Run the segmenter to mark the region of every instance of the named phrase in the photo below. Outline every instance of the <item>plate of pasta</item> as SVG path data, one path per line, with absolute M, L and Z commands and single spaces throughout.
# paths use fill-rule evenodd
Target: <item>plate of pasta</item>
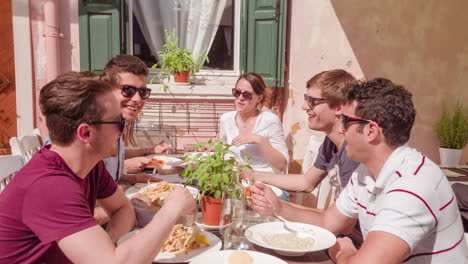
M 161 250 L 154 259 L 154 262 L 161 263 L 179 263 L 190 262 L 193 258 L 209 252 L 219 251 L 222 246 L 221 240 L 213 234 L 200 230 L 197 226 L 187 227 L 179 224 L 174 226 L 168 238 L 165 242 Z M 142 230 L 140 229 L 136 229 L 121 237 L 116 244 L 119 245 Z
M 130 188 L 126 190 L 125 195 L 126 193 L 127 198 L 131 200 L 134 205 L 143 208 L 149 209 L 158 210 L 163 204 L 164 199 L 168 197 L 172 191 L 175 186 L 184 186 L 180 184 L 169 183 L 165 181 L 150 183 L 144 183 L 136 184 Z M 198 196 L 198 189 L 190 186 L 185 186 L 192 194 L 195 200 Z

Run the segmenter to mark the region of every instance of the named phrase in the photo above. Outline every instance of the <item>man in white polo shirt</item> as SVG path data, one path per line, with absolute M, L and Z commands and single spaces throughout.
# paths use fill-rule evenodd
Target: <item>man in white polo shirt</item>
M 468 263 L 468 251 L 464 238 L 462 223 L 452 189 L 446 177 L 436 165 L 422 154 L 406 145 L 416 115 L 411 94 L 401 86 L 397 85 L 386 79 L 380 78 L 351 85 L 347 93 L 347 102 L 342 115 L 342 129 L 348 144 L 346 148 L 348 157 L 362 163 L 353 174 L 349 183 L 334 205 L 323 212 L 291 205 L 277 199 L 269 188 L 259 183 L 252 187 L 254 208 L 257 212 L 272 215 L 272 203 L 282 216 L 290 220 L 318 225 L 336 233 L 345 231 L 359 219 L 364 241 L 360 249 L 356 249 L 349 238 L 338 238 L 337 244 L 329 250 L 330 256 L 338 263 Z

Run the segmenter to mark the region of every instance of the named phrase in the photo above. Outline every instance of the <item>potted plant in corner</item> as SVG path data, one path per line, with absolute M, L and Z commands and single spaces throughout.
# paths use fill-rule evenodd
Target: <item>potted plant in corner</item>
M 167 76 L 168 78 L 173 75 L 175 83 L 188 84 L 190 83 L 190 73 L 198 72 L 202 67 L 203 60 L 209 61 L 209 59 L 205 53 L 200 54 L 197 58 L 194 58 L 192 52 L 188 49 L 183 49 L 178 47 L 178 40 L 175 29 L 170 33 L 164 29 L 166 42 L 158 53 L 158 55 L 161 61 L 160 65 L 159 78 L 163 84 L 164 92 L 170 87 L 163 81 L 163 76 Z
M 458 167 L 458 166 L 463 149 L 468 140 L 468 108 L 464 108 L 461 103 L 457 103 L 455 107 L 453 116 L 451 117 L 447 109 L 446 105 L 443 105 L 441 118 L 434 126 L 434 130 L 439 138 L 440 146 L 440 153 L 441 167 Z
M 228 148 L 232 146 L 219 140 L 214 141 L 210 140 L 207 142 L 201 142 L 195 145 L 195 147 L 207 147 L 214 152 L 206 153 L 199 153 L 193 156 L 186 157 L 186 161 L 190 162 L 188 166 L 184 171 L 181 176 L 187 179 L 187 185 L 195 184 L 200 192 L 203 223 L 207 225 L 218 226 L 220 222 L 220 217 L 222 205 L 222 198 L 223 194 L 232 197 L 240 197 L 243 190 L 239 183 L 238 174 L 238 170 L 244 167 L 251 167 L 248 165 L 240 165 L 234 157 L 229 155 L 231 152 Z

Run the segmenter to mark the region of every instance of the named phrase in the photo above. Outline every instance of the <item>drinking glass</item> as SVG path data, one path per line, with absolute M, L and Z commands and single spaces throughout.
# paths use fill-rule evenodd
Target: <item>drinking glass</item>
M 242 198 L 233 198 L 226 195 L 223 198 L 221 214 L 220 231 L 223 241 L 225 250 L 229 249 L 242 250 L 249 249 L 253 245 L 244 237 L 244 232 L 247 227 L 243 222 L 244 212 L 244 202 Z

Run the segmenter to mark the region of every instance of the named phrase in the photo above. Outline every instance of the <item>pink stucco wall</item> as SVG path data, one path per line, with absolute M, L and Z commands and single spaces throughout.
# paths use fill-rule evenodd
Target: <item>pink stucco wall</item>
M 59 74 L 72 70 L 79 70 L 79 44 L 78 11 L 78 0 L 72 0 L 68 1 L 56 1 L 58 5 L 58 17 L 60 26 L 58 32 L 62 34 L 59 39 L 60 45 L 60 69 Z M 44 32 L 45 25 L 44 20 L 44 5 L 47 0 L 30 0 L 31 35 L 33 55 L 33 78 L 34 88 L 37 96 L 39 91 L 48 81 L 46 77 L 46 67 L 52 63 L 47 61 L 46 52 Z M 36 96 L 35 101 L 36 115 L 35 127 L 39 127 L 44 134 L 48 134 L 40 117 L 40 111 Z
M 371 1 L 347 0 L 348 1 L 308 0 L 306 1 L 291 1 L 291 13 L 290 65 L 289 99 L 284 118 L 285 122 L 285 129 L 290 130 L 295 144 L 293 150 L 295 159 L 302 159 L 308 136 L 314 133 L 307 128 L 305 114 L 297 115 L 300 110 L 305 82 L 311 76 L 321 71 L 334 68 L 342 68 L 350 71 L 360 78 L 363 74 L 366 78 L 385 77 L 403 85 L 412 92 L 417 113 L 416 123 L 413 128 L 410 144 L 425 154 L 435 162 L 439 162 L 438 141 L 432 129 L 433 125 L 440 115 L 441 106 L 445 101 L 451 108 L 457 100 L 467 105 L 468 99 L 468 35 L 466 30 L 460 30 L 468 24 L 468 17 L 465 13 L 468 8 L 468 1 L 456 0 L 448 2 L 433 0 L 422 0 L 404 1 L 397 4 L 391 0 Z M 468 147 L 465 147 L 461 164 L 468 164 Z

